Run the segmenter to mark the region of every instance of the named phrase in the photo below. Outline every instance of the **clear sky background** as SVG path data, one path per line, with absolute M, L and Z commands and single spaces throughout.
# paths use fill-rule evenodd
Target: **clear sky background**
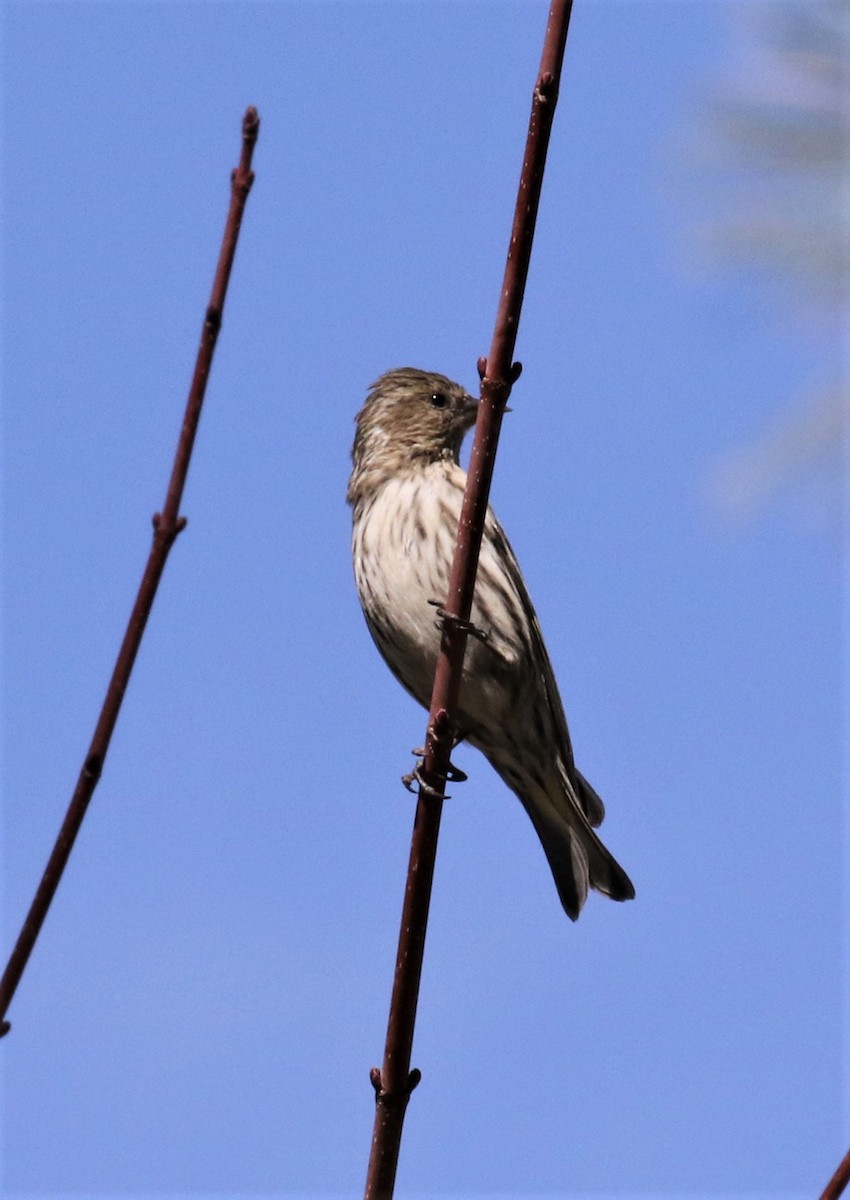
M 391 366 L 421 365 L 476 385 L 475 358 L 488 350 L 547 5 L 543 2 L 43 3 L 4 4 L 4 959 L 21 922 L 73 788 L 149 546 L 151 513 L 161 507 L 228 200 L 245 106 L 256 104 L 263 120 L 248 208 L 183 511 L 190 522 L 174 547 L 95 800 L 11 1013 L 13 1032 L 2 1044 L 4 1196 L 248 1194 L 355 1197 L 362 1188 L 374 1110 L 368 1071 L 381 1057 L 414 801 L 398 783 L 424 733 L 424 714 L 396 685 L 372 647 L 354 595 L 345 494 L 354 416 L 372 379 Z M 445 809 L 413 1059 L 425 1076 L 408 1112 L 397 1195 L 809 1197 L 818 1194 L 850 1140 L 848 1093 L 846 576 L 840 462 L 788 476 L 749 508 L 722 503 L 728 462 L 758 473 L 759 445 L 843 371 L 836 307 L 796 304 L 792 274 L 779 283 L 740 254 L 720 258 L 701 234 L 734 208 L 737 173 L 712 122 L 732 79 L 754 80 L 740 41 L 751 35 L 726 3 L 576 0 L 517 354 L 525 368 L 504 427 L 492 498 L 524 567 L 564 695 L 579 763 L 608 803 L 604 838 L 637 884 L 637 901 L 617 906 L 594 894 L 576 926 L 566 920 L 529 820 L 480 755 L 457 752 L 470 776 Z M 827 221 L 838 239 L 838 188 Z

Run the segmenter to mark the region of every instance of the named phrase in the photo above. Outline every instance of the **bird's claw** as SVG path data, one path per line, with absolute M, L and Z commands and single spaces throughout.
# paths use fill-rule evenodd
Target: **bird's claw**
M 441 601 L 432 599 L 427 603 L 436 608 L 438 619 L 435 623 L 436 628 L 444 630 L 448 624 L 464 632 L 469 636 L 475 638 L 483 643 L 487 643 L 489 635 L 486 631 L 481 629 L 473 623 L 447 611 Z
M 444 795 L 424 780 L 422 772 L 424 766 L 425 748 L 421 748 L 411 751 L 419 760 L 413 771 L 400 777 L 407 790 L 413 793 L 418 791 L 430 798 L 436 798 L 449 799 L 449 796 Z M 449 761 L 445 773 L 437 776 L 445 782 L 467 782 L 468 775 Z
M 422 764 L 420 763 L 409 773 L 401 777 L 402 782 L 409 792 L 424 796 L 430 799 L 449 799 L 450 797 L 442 793 L 427 782 L 422 776 Z

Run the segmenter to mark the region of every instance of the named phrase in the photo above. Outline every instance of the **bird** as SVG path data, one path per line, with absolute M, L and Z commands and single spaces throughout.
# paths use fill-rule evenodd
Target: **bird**
M 352 506 L 352 553 L 356 588 L 370 634 L 393 675 L 420 704 L 429 709 L 440 639 L 433 602 L 446 600 L 466 480 L 459 458 L 463 438 L 475 422 L 479 401 L 445 375 L 404 366 L 385 373 L 372 384 L 356 420 L 347 502 Z M 563 909 L 575 921 L 591 888 L 619 902 L 635 897 L 633 883 L 594 831 L 606 813 L 601 799 L 576 766 L 564 709 L 538 620 L 515 555 L 492 509 L 487 510 L 470 619 L 479 636 L 468 639 L 456 715 L 456 737 L 479 749 L 526 809 L 546 855 Z

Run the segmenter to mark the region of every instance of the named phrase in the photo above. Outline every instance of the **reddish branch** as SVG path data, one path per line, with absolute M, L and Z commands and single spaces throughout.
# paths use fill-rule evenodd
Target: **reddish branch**
M 821 1195 L 820 1200 L 837 1200 L 844 1192 L 850 1182 L 850 1149 L 836 1169 L 834 1174 Z
M 243 212 L 254 177 L 250 164 L 259 129 L 258 112 L 252 107 L 246 110 L 242 125 L 242 151 L 239 165 L 232 173 L 231 202 L 209 304 L 206 311 L 196 363 L 163 510 L 153 517 L 154 534 L 152 546 L 97 724 L 61 829 L 0 983 L 0 1037 L 11 1027 L 4 1019 L 60 881 L 101 772 L 133 666 L 171 546 L 187 522 L 178 514 L 218 333 Z
M 420 791 L 415 817 L 383 1063 L 370 1074 L 376 1095 L 376 1112 L 365 1193 L 366 1200 L 387 1200 L 393 1193 L 404 1117 L 409 1097 L 421 1075 L 410 1069 L 413 1035 L 446 773 L 452 744 L 453 716 L 457 706 L 476 572 L 502 416 L 513 383 L 521 370 L 513 358 L 552 121 L 554 115 L 572 0 L 552 0 L 540 67 L 534 89 L 529 127 L 503 284 L 489 356 L 478 363 L 481 380 L 481 398 L 458 537 L 453 563 L 444 625 L 429 716 L 423 777 L 433 795 Z

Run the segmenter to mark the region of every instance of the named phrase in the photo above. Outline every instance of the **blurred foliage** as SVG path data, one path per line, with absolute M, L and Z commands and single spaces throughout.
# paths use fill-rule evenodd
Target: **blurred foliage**
M 759 511 L 790 487 L 805 497 L 807 511 L 839 511 L 846 488 L 850 434 L 850 381 L 847 324 L 850 307 L 850 12 L 849 0 L 802 0 L 798 2 L 730 6 L 730 70 L 704 111 L 701 142 L 711 213 L 701 227 L 700 240 L 717 266 L 756 274 L 767 287 L 783 324 L 802 331 L 813 347 L 813 381 L 795 396 L 775 398 L 784 411 L 748 444 L 733 449 L 716 465 L 710 485 L 714 500 L 730 516 L 747 516 Z

